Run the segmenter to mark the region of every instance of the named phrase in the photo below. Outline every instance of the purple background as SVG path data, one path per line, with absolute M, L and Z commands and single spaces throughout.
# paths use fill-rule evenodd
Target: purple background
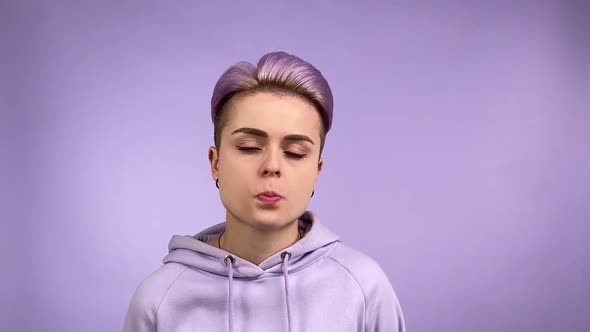
M 141 280 L 160 265 L 172 234 L 193 234 L 224 219 L 224 212 L 209 171 L 206 152 L 213 139 L 208 106 L 214 83 L 225 68 L 239 60 L 255 61 L 267 51 L 283 50 L 297 54 L 318 67 L 330 81 L 335 95 L 335 121 L 327 140 L 324 169 L 310 208 L 350 245 L 374 257 L 389 275 L 402 303 L 409 331 L 589 331 L 590 114 L 587 107 L 590 88 L 590 7 L 581 1 L 504 3 L 391 4 L 387 2 L 336 1 L 260 2 L 237 5 L 232 1 L 203 4 L 196 2 L 100 2 L 72 1 L 2 2 L 0 6 L 2 192 L 2 307 L 1 331 L 120 331 L 132 293 Z

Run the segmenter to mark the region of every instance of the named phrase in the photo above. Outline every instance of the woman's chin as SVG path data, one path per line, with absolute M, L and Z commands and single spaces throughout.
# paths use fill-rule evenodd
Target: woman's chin
M 284 227 L 293 221 L 283 212 L 279 211 L 255 211 L 249 221 L 252 225 L 257 228 L 266 229 L 270 230 Z

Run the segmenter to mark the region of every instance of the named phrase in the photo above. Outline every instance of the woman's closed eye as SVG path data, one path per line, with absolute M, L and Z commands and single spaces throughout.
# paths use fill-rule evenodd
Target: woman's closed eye
M 301 154 L 288 151 L 285 151 L 285 154 L 289 157 L 295 159 L 301 159 L 305 158 L 306 154 Z
M 237 149 L 245 153 L 250 154 L 257 153 L 257 152 L 262 150 L 261 148 L 257 147 L 249 147 L 237 146 Z M 284 151 L 285 155 L 290 158 L 300 160 L 298 159 L 302 159 L 306 157 L 306 154 L 302 154 L 289 151 Z
M 261 148 L 255 147 L 247 147 L 237 146 L 237 149 L 244 152 L 248 153 L 252 153 L 257 151 L 260 150 L 261 150 Z

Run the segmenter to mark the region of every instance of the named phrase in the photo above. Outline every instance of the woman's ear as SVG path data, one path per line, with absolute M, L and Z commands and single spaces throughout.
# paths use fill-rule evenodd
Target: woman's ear
M 208 148 L 208 157 L 210 164 L 211 169 L 211 173 L 213 180 L 217 180 L 219 177 L 218 171 L 219 171 L 218 167 L 219 159 L 218 151 L 216 147 L 212 146 Z
M 323 167 L 323 160 L 321 157 L 318 163 L 318 176 L 321 172 Z

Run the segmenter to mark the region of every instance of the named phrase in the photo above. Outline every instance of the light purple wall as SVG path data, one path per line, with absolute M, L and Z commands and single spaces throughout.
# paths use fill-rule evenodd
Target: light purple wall
M 2 331 L 120 331 L 130 298 L 139 281 L 160 265 L 172 234 L 192 234 L 223 219 L 224 212 L 209 172 L 206 152 L 213 139 L 208 105 L 214 83 L 223 70 L 238 60 L 256 61 L 266 51 L 283 50 L 297 54 L 317 66 L 331 82 L 335 97 L 335 121 L 325 149 L 325 167 L 310 208 L 349 244 L 373 256 L 386 270 L 401 300 L 409 331 L 588 331 L 590 327 L 590 247 L 590 114 L 587 107 L 590 88 L 589 6 L 578 2 L 532 2 L 516 6 L 494 4 L 393 4 L 359 1 L 301 1 L 278 4 L 268 1 L 236 5 L 234 1 L 200 4 L 196 1 L 138 2 L 37 1 L 38 5 L 4 2 L 0 5 L 2 142 L 3 189 L 2 252 L 5 259 L 2 277 Z

